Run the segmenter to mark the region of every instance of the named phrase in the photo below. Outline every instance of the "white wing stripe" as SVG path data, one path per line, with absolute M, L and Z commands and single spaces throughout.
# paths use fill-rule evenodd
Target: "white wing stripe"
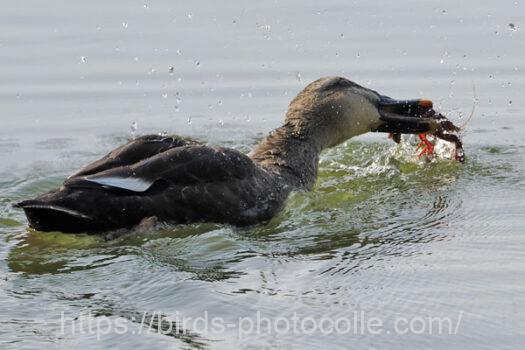
M 119 188 L 129 190 L 135 192 L 143 192 L 153 185 L 154 181 L 135 177 L 91 177 L 89 176 L 84 178 L 87 180 L 104 186 Z

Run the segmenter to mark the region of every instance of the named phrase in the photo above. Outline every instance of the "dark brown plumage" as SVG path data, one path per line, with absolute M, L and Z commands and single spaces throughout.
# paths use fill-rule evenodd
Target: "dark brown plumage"
M 232 149 L 206 146 L 190 139 L 152 135 L 142 136 L 114 150 L 101 159 L 83 168 L 68 178 L 61 187 L 30 200 L 21 202 L 16 205 L 23 208 L 32 227 L 44 231 L 83 232 L 99 232 L 119 228 L 131 228 L 145 218 L 154 217 L 161 221 L 176 223 L 209 222 L 249 225 L 267 221 L 282 209 L 291 190 L 311 190 L 315 183 L 320 152 L 358 134 L 380 129 L 388 132 L 389 118 L 381 115 L 381 102 L 387 98 L 341 77 L 321 78 L 307 86 L 291 103 L 283 126 L 276 129 L 253 150 L 249 156 Z M 428 119 L 424 127 L 437 129 L 435 120 Z M 403 132 L 398 119 L 394 119 L 396 132 Z M 394 100 L 388 99 L 389 114 L 393 113 Z M 411 115 L 407 128 L 420 117 Z M 400 101 L 399 106 L 408 106 L 414 101 Z

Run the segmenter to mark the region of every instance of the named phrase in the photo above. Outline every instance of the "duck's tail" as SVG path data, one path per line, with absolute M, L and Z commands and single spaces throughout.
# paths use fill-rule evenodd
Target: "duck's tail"
M 127 192 L 117 192 L 110 189 L 98 188 L 87 188 L 63 186 L 59 188 L 43 194 L 33 199 L 20 202 L 14 205 L 24 210 L 31 228 L 41 231 L 59 231 L 69 233 L 99 233 L 119 228 L 130 228 L 138 224 L 145 217 L 155 216 L 163 210 L 165 202 L 156 203 L 151 197 Z
M 15 204 L 15 207 L 22 208 L 24 211 L 28 220 L 30 227 L 40 231 L 58 231 L 75 233 L 91 231 L 96 224 L 91 217 L 73 209 L 47 202 L 37 199 L 23 201 Z

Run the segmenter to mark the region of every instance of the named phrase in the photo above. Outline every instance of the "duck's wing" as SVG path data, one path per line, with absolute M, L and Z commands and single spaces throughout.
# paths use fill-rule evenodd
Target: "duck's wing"
M 274 176 L 258 166 L 247 156 L 233 149 L 215 148 L 199 145 L 188 145 L 172 148 L 130 165 L 124 165 L 92 174 L 75 176 L 66 180 L 60 188 L 44 194 L 34 199 L 21 202 L 17 206 L 23 208 L 32 227 L 45 231 L 82 232 L 99 232 L 117 228 L 132 227 L 146 217 L 156 216 L 159 220 L 177 223 L 188 223 L 200 221 L 229 223 L 237 225 L 247 225 L 270 219 L 282 205 L 289 191 L 283 190 Z
M 156 183 L 171 185 L 184 186 L 208 183 L 232 182 L 252 176 L 260 170 L 249 157 L 233 149 L 221 148 L 214 148 L 202 145 L 187 145 L 169 149 L 131 165 L 125 165 L 92 174 L 78 175 L 67 180 L 64 185 L 70 188 L 102 188 L 108 190 L 124 190 L 138 193 L 147 191 Z
M 176 136 L 148 135 L 144 135 L 133 140 L 115 149 L 102 158 L 84 167 L 69 177 L 70 179 L 75 177 L 91 175 L 110 169 L 128 165 L 131 165 L 173 148 L 200 144 L 194 140 L 181 138 Z

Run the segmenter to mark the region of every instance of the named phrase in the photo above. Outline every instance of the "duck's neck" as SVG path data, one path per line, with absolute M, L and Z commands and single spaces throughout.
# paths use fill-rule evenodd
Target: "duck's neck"
M 288 123 L 271 132 L 269 136 L 259 143 L 250 154 L 251 159 L 264 168 L 277 174 L 282 177 L 286 183 L 294 187 L 302 189 L 311 190 L 315 183 L 317 176 L 319 155 L 323 147 L 315 138 L 307 137 L 303 134 L 297 133 L 296 129 Z

